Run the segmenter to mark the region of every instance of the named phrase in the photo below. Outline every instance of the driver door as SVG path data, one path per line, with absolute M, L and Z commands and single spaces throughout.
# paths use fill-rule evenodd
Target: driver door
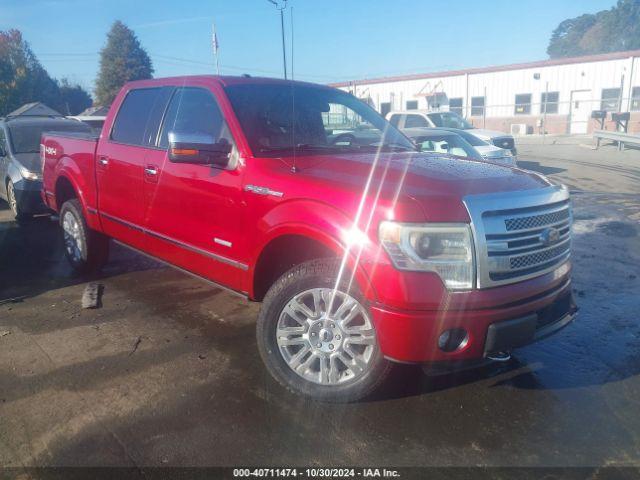
M 205 87 L 177 87 L 168 106 L 160 132 L 156 149 L 149 151 L 145 159 L 143 188 L 145 199 L 144 225 L 147 232 L 147 250 L 152 254 L 184 269 L 236 290 L 240 290 L 243 273 L 247 269 L 244 254 L 245 241 L 241 230 L 244 210 L 241 205 L 241 178 L 242 170 L 237 163 L 237 151 L 233 148 L 231 164 L 226 168 L 209 165 L 170 162 L 167 152 L 169 132 L 207 135 L 218 141 L 223 138 L 234 144 L 213 92 Z

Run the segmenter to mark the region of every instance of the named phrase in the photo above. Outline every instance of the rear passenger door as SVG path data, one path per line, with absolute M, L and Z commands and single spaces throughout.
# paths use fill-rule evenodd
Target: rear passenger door
M 159 126 L 173 87 L 135 88 L 128 91 L 121 104 L 108 137 L 100 139 L 96 155 L 96 173 L 98 189 L 98 204 L 103 227 L 107 234 L 137 248 L 144 248 L 143 218 L 145 203 L 143 192 L 143 174 L 146 157 L 155 147 Z

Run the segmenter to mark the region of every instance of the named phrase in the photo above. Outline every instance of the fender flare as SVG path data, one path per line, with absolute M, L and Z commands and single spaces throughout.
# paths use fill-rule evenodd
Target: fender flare
M 328 204 L 312 200 L 293 200 L 280 204 L 269 211 L 257 223 L 257 237 L 261 240 L 254 249 L 249 262 L 250 267 L 248 272 L 249 292 L 253 296 L 253 290 L 255 269 L 263 251 L 271 242 L 285 235 L 295 235 L 305 237 L 321 244 L 334 252 L 337 257 L 346 259 L 346 267 L 355 274 L 355 278 L 365 297 L 375 300 L 377 295 L 369 277 L 362 265 L 362 261 L 358 262 L 358 248 L 348 248 L 344 238 L 344 233 L 352 228 L 353 222 L 343 212 Z
M 67 180 L 71 185 L 81 206 L 86 222 L 91 229 L 102 231 L 101 226 L 97 215 L 91 214 L 88 209 L 86 180 L 79 167 L 73 159 L 67 156 L 62 156 L 55 167 L 55 181 L 53 186 L 54 190 L 53 194 L 56 202 L 56 208 L 58 212 L 62 206 L 58 202 L 55 190 L 58 186 L 58 182 L 63 178 Z

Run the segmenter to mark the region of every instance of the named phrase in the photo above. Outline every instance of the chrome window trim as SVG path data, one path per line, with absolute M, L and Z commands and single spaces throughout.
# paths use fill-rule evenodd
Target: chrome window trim
M 547 205 L 549 211 L 554 211 L 554 204 L 569 201 L 569 190 L 563 185 L 551 185 L 547 187 L 532 190 L 514 191 L 490 194 L 468 195 L 463 198 L 463 202 L 470 216 L 472 233 L 475 241 L 474 245 L 476 260 L 476 285 L 478 289 L 482 289 L 515 283 L 540 276 L 560 268 L 569 261 L 570 252 L 565 261 L 526 275 L 500 280 L 490 279 L 488 243 L 486 237 L 487 233 L 483 216 L 486 212 L 507 212 L 513 210 L 538 207 L 543 211 Z M 571 227 L 571 214 L 568 221 Z

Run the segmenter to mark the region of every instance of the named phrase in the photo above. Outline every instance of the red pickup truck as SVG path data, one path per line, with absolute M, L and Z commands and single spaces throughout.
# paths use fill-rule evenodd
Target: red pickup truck
M 48 134 L 43 136 L 43 199 L 59 215 L 69 262 L 80 271 L 96 270 L 108 260 L 109 238 L 263 304 L 257 324 L 258 349 L 270 373 L 282 384 L 295 392 L 321 399 L 339 401 L 356 400 L 374 391 L 390 373 L 394 362 L 419 363 L 437 369 L 458 369 L 508 357 L 509 351 L 555 332 L 573 319 L 575 311 L 570 284 L 571 207 L 567 189 L 529 171 L 440 155 L 419 153 L 412 142 L 367 105 L 348 93 L 324 86 L 265 78 L 198 76 L 139 81 L 126 84 L 113 103 L 99 138 L 84 134 Z

